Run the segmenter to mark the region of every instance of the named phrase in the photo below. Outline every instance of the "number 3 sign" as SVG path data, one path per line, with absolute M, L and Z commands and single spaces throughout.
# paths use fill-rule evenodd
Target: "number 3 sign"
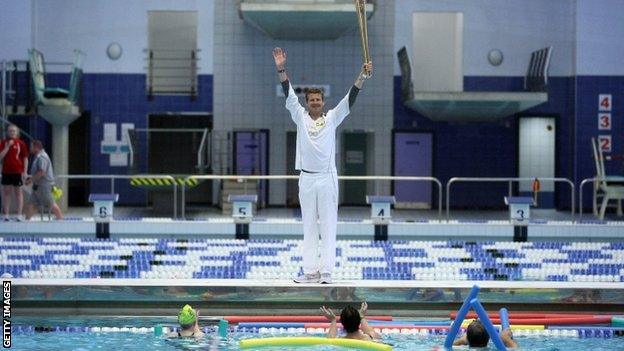
M 611 113 L 601 113 L 599 114 L 598 115 L 598 129 L 601 130 L 611 130 L 611 124 L 612 126 L 611 119 Z

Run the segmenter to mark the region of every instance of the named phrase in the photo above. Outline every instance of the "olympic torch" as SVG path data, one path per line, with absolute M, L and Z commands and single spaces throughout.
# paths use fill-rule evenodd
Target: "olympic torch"
M 366 9 L 366 0 L 354 0 L 358 19 L 359 28 L 360 36 L 362 47 L 362 51 L 364 63 L 370 63 L 371 61 L 368 42 L 367 26 Z M 373 73 L 367 72 L 368 78 Z

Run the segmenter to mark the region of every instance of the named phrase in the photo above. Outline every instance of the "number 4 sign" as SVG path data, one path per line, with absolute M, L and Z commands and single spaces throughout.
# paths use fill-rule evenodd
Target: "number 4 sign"
M 599 111 L 611 111 L 612 109 L 612 95 L 610 94 L 599 94 Z
M 601 130 L 611 130 L 611 124 L 612 126 L 611 119 L 611 113 L 601 113 L 599 114 L 598 115 L 598 129 Z
M 598 140 L 601 150 L 604 152 L 611 152 L 612 146 L 611 139 L 611 135 L 600 135 L 598 136 Z

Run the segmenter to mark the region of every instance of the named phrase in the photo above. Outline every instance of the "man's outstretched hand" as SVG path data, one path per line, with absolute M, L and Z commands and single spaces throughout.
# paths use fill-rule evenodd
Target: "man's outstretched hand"
M 286 55 L 285 51 L 278 47 L 277 47 L 273 49 L 273 55 L 275 62 L 275 64 L 278 70 L 281 70 L 285 68 L 286 56 Z

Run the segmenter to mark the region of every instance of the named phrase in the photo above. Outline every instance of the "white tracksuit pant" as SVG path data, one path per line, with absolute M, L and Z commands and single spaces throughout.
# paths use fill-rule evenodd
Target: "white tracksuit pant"
M 326 273 L 332 273 L 336 263 L 336 239 L 338 196 L 338 181 L 336 172 L 312 174 L 301 172 L 299 180 L 299 196 L 302 218 L 304 235 L 303 248 L 303 270 L 305 274 Z M 319 241 L 319 234 L 321 238 L 320 262 L 318 253 Z

